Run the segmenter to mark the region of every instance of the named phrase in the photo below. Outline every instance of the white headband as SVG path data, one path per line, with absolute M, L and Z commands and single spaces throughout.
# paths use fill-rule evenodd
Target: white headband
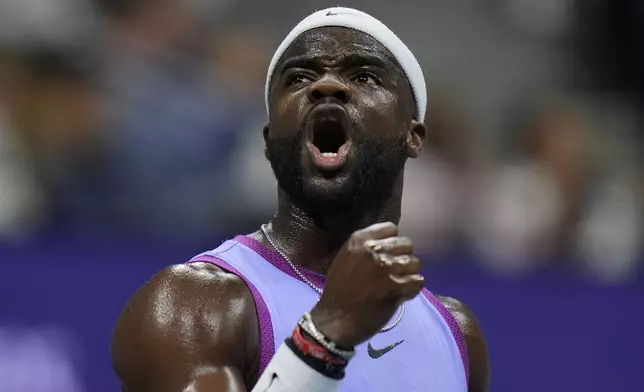
M 390 29 L 377 19 L 363 12 L 354 9 L 341 7 L 332 7 L 313 13 L 300 22 L 287 36 L 280 45 L 274 55 L 269 66 L 266 80 L 265 93 L 265 100 L 267 111 L 269 113 L 269 95 L 270 83 L 277 64 L 290 45 L 304 32 L 321 27 L 344 27 L 356 30 L 371 36 L 379 42 L 392 53 L 401 66 L 411 86 L 417 108 L 417 120 L 422 122 L 424 120 L 427 101 L 427 95 L 425 81 L 421 67 L 413 54 L 408 48 Z

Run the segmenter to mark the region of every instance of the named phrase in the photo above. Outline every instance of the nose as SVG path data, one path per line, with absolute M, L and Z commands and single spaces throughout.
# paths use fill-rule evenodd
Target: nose
M 348 103 L 351 97 L 351 93 L 349 87 L 336 78 L 329 76 L 327 76 L 311 84 L 307 92 L 308 97 L 311 103 L 315 103 L 324 98 L 336 98 L 344 103 Z

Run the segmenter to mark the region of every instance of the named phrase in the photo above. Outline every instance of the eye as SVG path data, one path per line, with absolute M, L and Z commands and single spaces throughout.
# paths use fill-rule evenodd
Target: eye
M 356 82 L 356 83 L 360 84 L 379 85 L 380 81 L 377 77 L 372 74 L 364 72 L 362 72 L 353 76 L 352 81 Z
M 305 75 L 301 74 L 294 74 L 288 78 L 287 83 L 288 86 L 293 86 L 305 83 L 311 82 L 311 78 Z

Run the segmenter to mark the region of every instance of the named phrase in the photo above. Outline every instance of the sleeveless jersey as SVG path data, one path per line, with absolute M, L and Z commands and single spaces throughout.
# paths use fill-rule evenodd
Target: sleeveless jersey
M 377 334 L 368 341 L 356 348 L 357 353 L 348 366 L 345 377 L 340 388 L 340 392 L 390 392 L 394 391 L 415 392 L 466 392 L 469 372 L 465 341 L 453 315 L 425 288 L 417 297 L 407 302 L 403 319 L 395 328 L 387 332 Z M 291 333 L 303 313 L 311 310 L 317 302 L 318 294 L 295 274 L 284 258 L 272 249 L 247 236 L 237 236 L 217 248 L 194 257 L 190 262 L 209 262 L 243 279 L 254 297 L 260 329 L 260 375 L 265 368 L 277 349 Z M 313 283 L 320 287 L 324 286 L 325 276 L 302 268 L 302 273 Z M 368 343 L 377 351 L 399 342 L 397 346 L 383 355 L 369 355 Z M 392 321 L 399 315 L 394 314 Z

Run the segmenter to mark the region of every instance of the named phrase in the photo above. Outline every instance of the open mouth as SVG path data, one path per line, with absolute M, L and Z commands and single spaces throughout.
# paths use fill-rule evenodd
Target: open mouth
M 315 147 L 325 156 L 330 156 L 337 155 L 339 150 L 347 141 L 344 130 L 340 122 L 336 121 L 323 120 L 318 122 L 318 126 L 314 126 L 312 142 Z
M 332 113 L 336 111 L 329 108 L 329 111 L 312 119 L 309 146 L 311 152 L 313 163 L 320 169 L 324 171 L 334 171 L 338 169 L 345 163 L 350 144 L 347 133 L 348 121 L 343 121 L 345 115 L 344 110 L 340 107 L 343 113 Z

